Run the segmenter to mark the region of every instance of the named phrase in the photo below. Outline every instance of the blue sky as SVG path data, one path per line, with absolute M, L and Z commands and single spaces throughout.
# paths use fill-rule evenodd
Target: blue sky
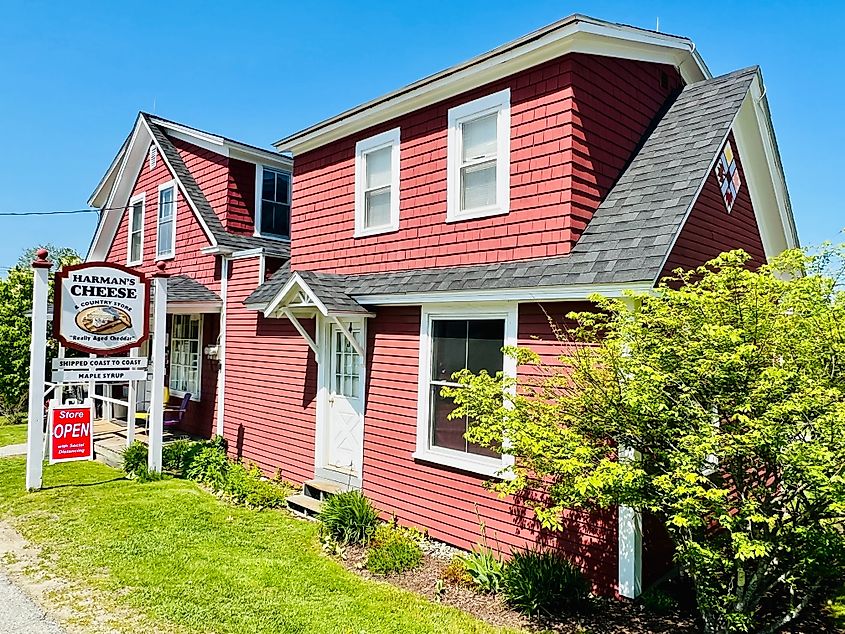
M 653 29 L 659 16 L 661 30 L 691 37 L 715 75 L 756 63 L 762 66 L 801 240 L 806 244 L 842 239 L 845 216 L 839 186 L 845 176 L 843 106 L 845 91 L 841 62 L 845 57 L 845 44 L 838 31 L 845 14 L 845 7 L 827 3 L 748 2 L 710 3 L 511 1 L 417 2 L 412 3 L 288 2 L 76 2 L 70 3 L 4 2 L 0 33 L 0 148 L 0 212 L 82 209 L 141 109 L 261 146 L 326 117 L 494 47 L 574 12 Z M 97 216 L 0 217 L 0 268 L 13 264 L 24 247 L 50 242 L 86 252 Z

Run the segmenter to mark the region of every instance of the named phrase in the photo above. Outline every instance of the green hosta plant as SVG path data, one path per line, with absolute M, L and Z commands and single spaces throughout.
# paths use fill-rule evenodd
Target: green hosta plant
M 837 284 L 843 279 L 842 249 L 825 247 L 819 252 L 788 251 L 756 271 L 748 266 L 749 256 L 740 251 L 728 253 L 693 271 L 681 272 L 649 293 L 614 300 L 595 296 L 596 312 L 570 315 L 576 325 L 571 332 L 561 332 L 560 363 L 526 375 L 515 394 L 513 379 L 459 372 L 460 388 L 443 389 L 459 405 L 453 415 L 472 419 L 467 439 L 498 449 L 506 436 L 510 453 L 516 456 L 512 476 L 491 485 L 504 494 L 539 491 L 536 515 L 545 528 L 559 529 L 564 508 L 611 508 L 621 504 L 656 514 L 674 537 L 676 561 L 693 583 L 706 632 L 766 632 L 776 630 L 837 589 L 845 576 L 845 294 Z M 543 365 L 529 349 L 508 349 L 522 365 Z
M 497 554 L 489 547 L 482 545 L 478 545 L 468 554 L 461 556 L 461 560 L 467 574 L 478 589 L 488 593 L 495 593 L 499 591 L 502 583 L 503 569 L 503 563 Z

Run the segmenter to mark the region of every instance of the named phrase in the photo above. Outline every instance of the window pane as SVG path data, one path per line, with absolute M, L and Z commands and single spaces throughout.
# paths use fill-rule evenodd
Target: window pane
M 163 220 L 172 218 L 173 209 L 173 187 L 161 191 L 159 201 L 159 218 Z
M 263 171 L 262 184 L 262 199 L 271 201 L 275 201 L 275 173 L 265 168 Z
M 277 172 L 276 175 L 276 196 L 275 201 L 284 204 L 290 204 L 290 177 L 287 173 Z
M 466 122 L 461 125 L 462 139 L 462 161 L 465 162 L 474 159 L 493 156 L 496 154 L 497 118 L 497 112 Z
M 496 204 L 496 162 L 492 161 L 482 164 L 461 168 L 461 210 L 468 210 Z
M 441 381 L 451 381 L 452 374 L 466 367 L 466 354 L 467 320 L 435 320 L 432 324 L 432 380 Z
M 142 216 L 143 206 L 140 202 L 133 205 L 132 212 L 131 231 L 135 232 L 141 230 Z
M 136 261 L 140 258 L 141 248 L 141 233 L 133 233 L 131 237 L 130 258 L 131 261 Z
M 390 146 L 370 152 L 365 155 L 366 185 L 366 189 L 382 187 L 390 185 L 391 177 L 391 165 L 392 147 Z
M 478 373 L 482 369 L 493 375 L 503 369 L 503 354 L 501 350 L 504 344 L 504 320 L 473 320 L 468 323 L 468 337 L 467 368 L 474 373 Z
M 160 222 L 158 229 L 158 234 L 157 251 L 159 255 L 171 253 L 172 241 L 172 221 Z
M 290 206 L 288 205 L 262 200 L 261 219 L 261 233 L 285 237 L 289 237 L 289 222 Z
M 368 228 L 388 225 L 390 222 L 390 202 L 391 192 L 389 188 L 365 192 L 365 211 L 364 226 Z
M 464 436 L 466 425 L 464 419 L 449 420 L 447 415 L 455 409 L 454 401 L 445 398 L 440 395 L 441 386 L 433 385 L 430 388 L 431 434 L 431 445 L 459 451 L 466 451 L 466 443 Z

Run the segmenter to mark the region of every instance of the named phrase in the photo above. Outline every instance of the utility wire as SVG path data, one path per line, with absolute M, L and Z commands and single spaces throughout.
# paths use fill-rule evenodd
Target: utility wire
M 99 209 L 91 208 L 72 210 L 46 211 L 24 212 L 0 212 L 0 217 L 14 217 L 64 215 L 88 213 L 98 213 L 102 211 L 114 210 L 118 209 L 123 210 L 128 207 L 106 207 Z

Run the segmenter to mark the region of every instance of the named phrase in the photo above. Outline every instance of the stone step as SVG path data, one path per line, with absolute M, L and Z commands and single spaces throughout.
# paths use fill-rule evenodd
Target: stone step
M 303 483 L 303 494 L 312 498 L 323 501 L 329 496 L 346 491 L 348 489 L 344 485 L 326 480 L 312 479 Z
M 287 506 L 293 511 L 308 516 L 314 516 L 318 515 L 322 507 L 322 502 L 319 500 L 304 494 L 295 494 L 286 498 Z

